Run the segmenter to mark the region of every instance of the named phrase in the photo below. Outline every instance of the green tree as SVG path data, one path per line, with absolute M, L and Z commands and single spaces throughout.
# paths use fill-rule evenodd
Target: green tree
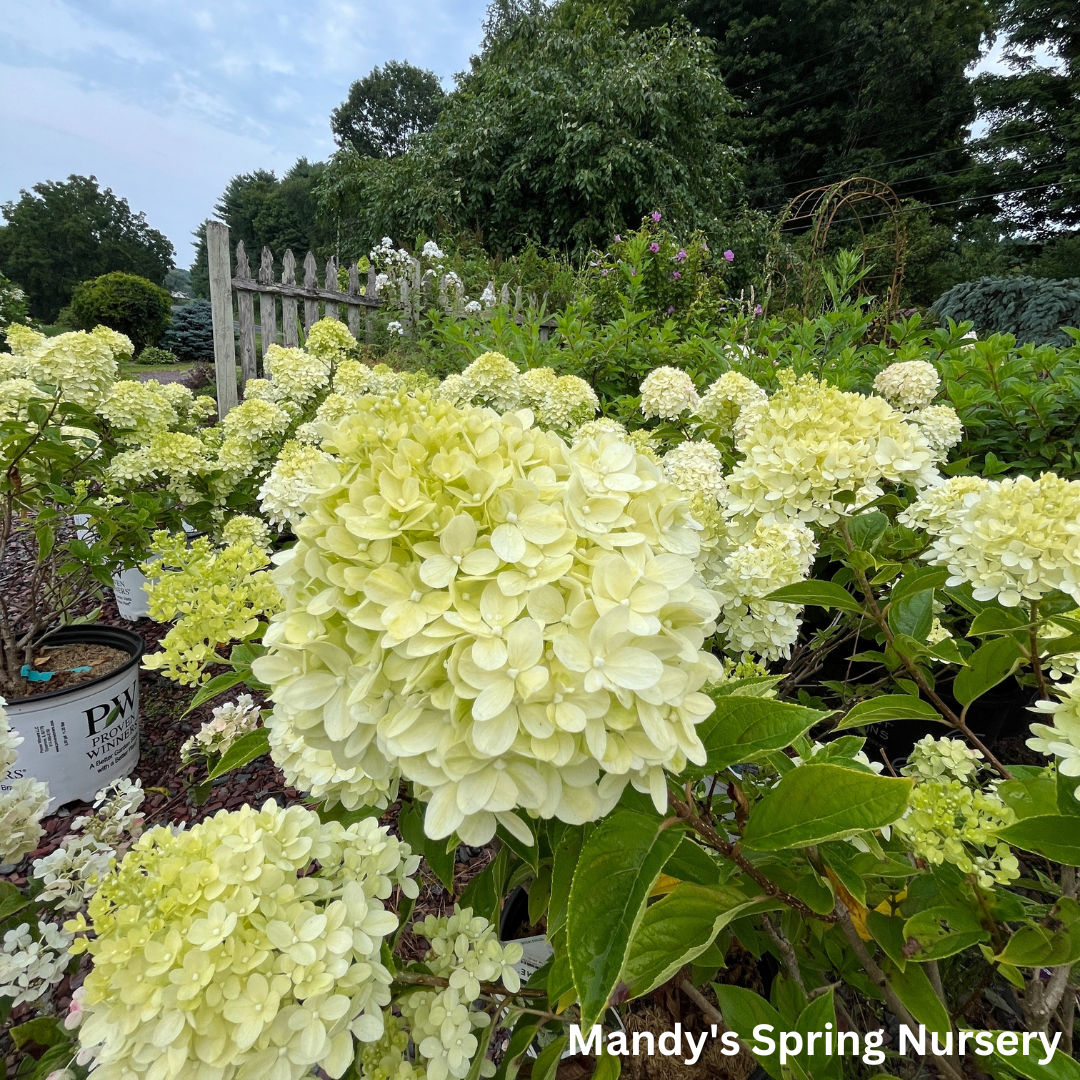
M 321 255 L 330 253 L 331 235 L 320 219 L 314 189 L 326 166 L 300 158 L 279 181 L 273 171 L 261 170 L 233 176 L 214 208 L 215 214 L 229 226 L 231 246 L 243 240 L 254 270 L 258 267 L 259 254 L 264 245 L 270 247 L 278 266 L 286 249 L 291 249 L 300 261 L 309 249 Z M 196 259 L 191 271 L 191 287 L 196 296 L 209 298 L 205 223 L 194 232 L 198 242 Z
M 993 26 L 992 0 L 734 0 L 635 0 L 633 21 L 636 26 L 657 25 L 680 15 L 714 41 L 718 65 L 729 89 L 743 104 L 736 132 L 747 151 L 746 182 L 751 206 L 776 210 L 805 189 L 864 173 L 890 183 L 901 196 L 930 204 L 948 202 L 969 190 L 979 175 L 966 142 L 976 111 L 974 92 L 966 72 Z M 955 208 L 943 207 L 944 216 L 955 218 Z
M 115 271 L 78 285 L 73 290 L 70 308 L 77 328 L 89 330 L 98 325 L 103 325 L 126 335 L 131 341 L 137 353 L 146 346 L 156 344 L 168 325 L 172 301 L 168 291 L 142 277 L 120 271 Z
M 0 207 L 7 224 L 0 230 L 0 271 L 26 290 L 31 316 L 49 323 L 67 303 L 76 284 L 112 271 L 123 271 L 138 275 L 160 285 L 173 264 L 174 248 L 165 235 L 149 226 L 143 212 L 133 213 L 127 200 L 114 194 L 110 188 L 101 189 L 95 177 L 72 175 L 64 182 L 42 182 Z
M 1008 38 L 1003 56 L 1013 72 L 1008 75 L 983 74 L 976 82 L 980 107 L 989 121 L 989 131 L 978 143 L 979 152 L 994 166 L 996 191 L 1005 193 L 997 200 L 1006 219 L 1025 231 L 1044 237 L 1059 229 L 1080 227 L 1080 7 L 1072 0 L 1004 0 L 1001 28 Z M 1048 50 L 1055 63 L 1039 64 L 1035 54 L 1038 49 Z
M 414 137 L 432 127 L 446 98 L 437 76 L 432 72 L 403 61 L 391 61 L 381 67 L 376 66 L 368 75 L 352 84 L 347 100 L 331 113 L 330 124 L 339 147 L 349 145 L 360 157 L 391 158 L 405 151 Z
M 417 137 L 408 151 L 388 160 L 362 159 L 350 146 L 333 157 L 319 193 L 338 225 L 344 248 L 358 254 L 384 234 L 400 238 L 473 230 L 493 252 L 517 251 L 530 242 L 580 254 L 658 208 L 680 230 L 703 228 L 711 232 L 731 196 L 734 156 L 729 144 L 731 99 L 718 73 L 708 44 L 684 25 L 637 31 L 628 28 L 622 5 L 563 5 L 537 13 L 526 12 L 489 34 L 489 44 L 451 93 L 433 129 Z

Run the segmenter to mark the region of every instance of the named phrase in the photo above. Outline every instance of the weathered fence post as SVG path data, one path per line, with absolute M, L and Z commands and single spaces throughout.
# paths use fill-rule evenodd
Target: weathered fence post
M 277 343 L 276 316 L 276 298 L 272 293 L 259 292 L 259 301 L 262 369 L 260 373 L 265 376 L 265 360 L 268 348 Z M 263 246 L 258 279 L 260 284 L 275 285 L 274 278 L 273 255 L 268 246 Z
M 245 289 L 237 288 L 237 303 L 240 338 L 241 387 L 257 375 L 253 293 Z M 249 260 L 242 239 L 236 246 L 236 282 L 252 282 Z
M 315 291 L 318 287 L 317 263 L 313 253 L 309 250 L 304 260 L 304 289 Z M 319 303 L 317 298 L 304 298 L 304 327 L 305 337 L 320 315 L 318 314 Z
M 283 342 L 286 347 L 296 347 L 299 343 L 298 316 L 298 301 L 294 295 L 283 295 L 282 306 Z M 291 249 L 287 249 L 283 257 L 282 286 L 295 287 L 295 258 Z
M 213 330 L 218 409 L 220 420 L 237 404 L 236 356 L 233 320 L 232 293 L 228 226 L 221 222 L 207 221 L 207 247 Z
M 324 284 L 325 290 L 329 292 L 341 292 L 337 276 L 338 264 L 336 256 L 330 256 L 327 260 L 325 269 Z M 325 304 L 325 318 L 339 319 L 339 305 L 328 300 Z

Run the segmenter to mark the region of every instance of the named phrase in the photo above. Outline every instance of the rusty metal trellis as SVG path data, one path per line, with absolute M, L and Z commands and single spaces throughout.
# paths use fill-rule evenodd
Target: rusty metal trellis
M 862 238 L 861 261 L 865 267 L 867 247 L 864 217 L 887 217 L 891 226 L 894 257 L 891 281 L 884 300 L 887 317 L 892 318 L 898 310 L 907 252 L 907 239 L 904 209 L 897 194 L 888 184 L 870 177 L 855 176 L 836 183 L 807 190 L 792 199 L 778 219 L 771 240 L 766 270 L 766 299 L 771 298 L 777 278 L 786 279 L 778 266 L 781 250 L 780 237 L 783 230 L 809 222 L 812 232 L 810 256 L 802 273 L 802 312 L 808 315 L 814 302 L 815 275 L 822 262 L 829 233 L 841 210 L 849 211 L 852 216 L 840 220 L 855 220 Z M 873 213 L 865 216 L 859 204 L 872 203 Z

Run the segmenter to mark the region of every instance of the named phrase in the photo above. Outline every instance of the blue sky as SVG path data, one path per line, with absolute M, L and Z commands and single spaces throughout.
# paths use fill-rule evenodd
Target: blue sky
M 261 167 L 284 171 L 299 155 L 321 160 L 334 148 L 327 117 L 345 97 L 352 81 L 389 59 L 405 59 L 438 73 L 447 89 L 479 45 L 486 0 L 31 0 L 0 0 L 0 203 L 17 197 L 20 189 L 75 173 L 96 175 L 170 238 L 177 250 L 177 265 L 188 266 L 193 256 L 189 233 L 206 217 L 231 175 Z

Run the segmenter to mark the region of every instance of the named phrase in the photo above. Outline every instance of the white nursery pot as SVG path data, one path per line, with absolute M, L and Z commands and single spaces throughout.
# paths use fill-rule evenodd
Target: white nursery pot
M 137 566 L 113 574 L 113 589 L 118 611 L 121 617 L 129 621 L 135 621 L 149 614 L 149 597 L 144 587 L 149 579 Z
M 41 642 L 46 645 L 85 643 L 107 646 L 127 652 L 130 658 L 115 670 L 84 683 L 7 702 L 5 707 L 11 728 L 23 737 L 16 762 L 0 791 L 10 790 L 10 782 L 25 777 L 49 783 L 51 813 L 69 801 L 92 801 L 97 792 L 113 780 L 130 775 L 139 761 L 139 662 L 145 648 L 142 637 L 126 629 L 104 626 L 69 626 L 57 630 Z

